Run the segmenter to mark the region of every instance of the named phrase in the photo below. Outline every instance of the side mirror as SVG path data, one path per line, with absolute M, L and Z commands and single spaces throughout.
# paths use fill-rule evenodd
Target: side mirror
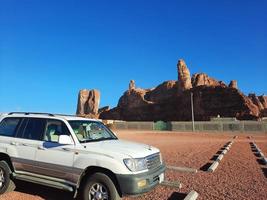
M 65 145 L 74 144 L 73 140 L 72 139 L 69 135 L 59 135 L 58 143 L 61 144 Z

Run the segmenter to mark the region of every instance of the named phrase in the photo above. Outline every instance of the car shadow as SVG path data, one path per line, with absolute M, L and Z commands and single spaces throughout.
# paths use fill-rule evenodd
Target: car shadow
M 259 165 L 265 165 L 264 161 L 260 158 L 260 160 L 258 157 L 257 161 Z
M 187 194 L 175 192 L 174 191 L 168 199 L 169 200 L 183 200 L 187 195 Z
M 210 163 L 207 163 L 204 165 L 200 167 L 201 172 L 202 171 L 205 171 L 205 173 L 212 164 L 212 162 L 208 162 Z
M 39 184 L 35 184 L 23 181 L 16 180 L 15 182 L 16 186 L 15 192 L 16 191 L 31 195 L 38 196 L 46 200 L 57 200 L 61 199 L 68 200 L 73 200 L 73 193 L 64 191 L 57 189 L 40 185 Z
M 263 175 L 264 173 L 265 178 L 267 178 L 267 168 L 263 168 L 262 166 Z
M 213 161 L 216 161 L 219 155 L 215 155 L 209 160 Z

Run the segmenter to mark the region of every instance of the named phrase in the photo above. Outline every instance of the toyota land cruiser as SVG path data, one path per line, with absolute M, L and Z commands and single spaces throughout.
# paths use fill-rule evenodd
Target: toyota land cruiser
M 13 112 L 0 115 L 0 194 L 4 193 L 10 190 L 13 184 L 13 180 L 16 179 L 27 181 L 73 192 L 75 198 L 79 194 L 84 200 L 116 200 L 125 195 L 138 195 L 149 191 L 164 180 L 164 175 L 165 167 L 160 152 L 157 148 L 148 145 L 131 142 L 118 139 L 116 135 L 100 121 L 80 117 L 43 113 L 31 113 Z

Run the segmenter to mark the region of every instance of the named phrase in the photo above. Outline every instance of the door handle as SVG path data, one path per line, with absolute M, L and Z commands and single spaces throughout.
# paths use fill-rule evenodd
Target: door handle
M 11 145 L 17 146 L 19 144 L 16 142 L 10 142 Z
M 46 148 L 42 146 L 38 146 L 38 150 L 46 150 Z

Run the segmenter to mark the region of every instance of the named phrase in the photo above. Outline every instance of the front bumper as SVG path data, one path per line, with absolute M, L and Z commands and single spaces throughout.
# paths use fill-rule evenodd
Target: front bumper
M 162 182 L 164 178 L 164 174 L 166 167 L 164 164 L 153 170 L 146 172 L 138 174 L 126 174 L 128 175 L 122 174 L 116 174 L 117 178 L 121 191 L 123 195 L 136 195 L 144 193 L 149 191 L 161 182 Z M 139 183 L 144 183 L 145 182 L 146 184 L 139 185 L 141 184 Z

